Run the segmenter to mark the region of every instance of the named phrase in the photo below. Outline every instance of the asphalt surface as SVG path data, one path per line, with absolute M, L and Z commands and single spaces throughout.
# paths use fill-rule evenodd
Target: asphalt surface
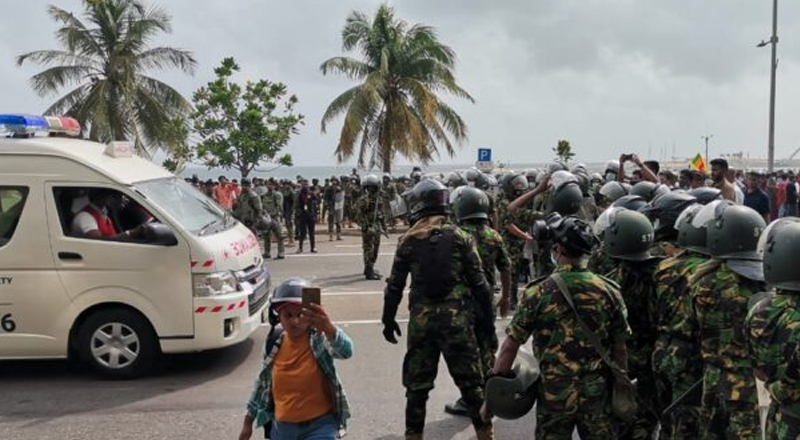
M 166 357 L 160 370 L 150 377 L 128 381 L 112 381 L 101 378 L 81 366 L 65 361 L 26 361 L 0 362 L 0 439 L 59 439 L 236 439 L 238 435 L 247 400 L 260 365 L 262 348 L 268 328 L 263 327 L 244 343 L 221 350 Z M 336 364 L 349 398 L 353 415 L 350 420 L 347 439 L 402 440 L 404 430 L 404 390 L 401 383 L 402 361 L 405 349 L 405 337 L 395 346 L 382 340 L 380 320 L 384 281 L 365 281 L 362 275 L 363 268 L 359 237 L 348 233 L 342 241 L 328 242 L 328 237 L 319 235 L 319 254 L 293 254 L 295 248 L 287 248 L 287 259 L 269 263 L 274 285 L 291 276 L 307 277 L 323 288 L 323 305 L 355 342 L 355 357 Z M 475 439 L 469 420 L 449 416 L 443 412 L 444 404 L 456 399 L 459 395 L 442 361 L 435 389 L 429 399 L 425 439 Z M 518 421 L 495 421 L 497 439 L 532 439 L 534 430 L 533 413 Z M 397 237 L 383 240 L 377 267 L 384 275 L 389 273 Z M 408 317 L 405 302 L 400 307 L 399 320 Z M 498 321 L 498 333 L 502 333 L 506 323 Z M 253 438 L 262 438 L 262 432 L 255 432 Z

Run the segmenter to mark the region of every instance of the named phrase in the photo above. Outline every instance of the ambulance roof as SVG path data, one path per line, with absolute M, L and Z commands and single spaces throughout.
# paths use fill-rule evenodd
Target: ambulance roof
M 162 167 L 135 155 L 131 157 L 113 157 L 104 153 L 108 145 L 74 138 L 48 137 L 34 137 L 26 139 L 0 138 L 0 155 L 16 155 L 62 157 L 82 164 L 104 175 L 116 183 L 128 185 L 138 182 L 155 179 L 174 177 L 174 175 Z

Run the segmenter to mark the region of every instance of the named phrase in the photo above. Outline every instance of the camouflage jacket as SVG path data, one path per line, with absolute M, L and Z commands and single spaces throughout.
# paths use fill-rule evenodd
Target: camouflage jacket
M 655 306 L 656 330 L 658 334 L 653 356 L 655 370 L 664 373 L 677 380 L 676 375 L 692 367 L 696 373 L 700 371 L 701 358 L 696 324 L 692 316 L 689 277 L 694 274 L 698 266 L 708 258 L 692 251 L 684 251 L 674 257 L 664 260 L 659 264 L 654 277 L 657 283 Z
M 589 258 L 588 265 L 589 270 L 595 273 L 607 276 L 611 276 L 618 267 L 618 264 L 606 253 L 603 244 L 594 248 Z
M 529 232 L 534 221 L 542 217 L 543 214 L 528 207 L 521 208 L 512 214 L 508 209 L 509 201 L 506 199 L 501 199 L 496 206 L 498 217 L 498 230 L 505 241 L 513 258 L 517 255 L 521 255 L 525 241 L 510 233 L 506 228 L 510 224 L 514 224 L 523 232 Z
M 620 285 L 620 291 L 625 303 L 627 310 L 631 312 L 628 321 L 634 336 L 629 345 L 629 362 L 631 370 L 636 371 L 649 370 L 650 359 L 656 338 L 655 310 L 656 284 L 654 278 L 654 274 L 660 260 L 652 259 L 641 262 L 635 262 L 627 261 L 621 262 L 610 278 Z
M 485 276 L 490 287 L 495 287 L 495 269 L 500 272 L 510 270 L 511 264 L 510 256 L 503 240 L 499 233 L 492 229 L 487 225 L 481 225 L 473 223 L 466 223 L 459 226 L 465 231 L 469 233 L 474 237 L 483 267 Z
M 254 227 L 258 220 L 259 216 L 263 215 L 263 209 L 260 197 L 254 192 L 251 190 L 242 193 L 237 200 L 233 212 L 234 217 L 248 227 Z
M 441 292 L 441 298 L 429 298 L 424 295 L 426 284 L 436 281 L 428 278 L 448 278 L 440 273 L 436 273 L 436 268 L 424 267 L 425 255 L 415 255 L 415 246 L 421 239 L 411 237 L 403 239 L 399 242 L 394 258 L 390 276 L 387 280 L 387 286 L 385 291 L 386 301 L 399 303 L 403 293 L 408 275 L 412 275 L 409 298 L 409 309 L 413 311 L 416 307 L 456 301 L 469 301 L 473 299 L 472 290 L 488 289 L 486 283 L 479 255 L 472 235 L 450 223 L 446 222 L 439 227 L 433 227 L 425 242 L 434 234 L 443 234 L 447 231 L 453 234 L 453 245 L 447 265 L 450 270 L 449 276 L 453 283 L 452 288 L 447 292 Z
M 748 313 L 746 324 L 750 352 L 757 368 L 758 376 L 765 380 L 767 389 L 773 399 L 783 411 L 787 411 L 796 417 L 800 417 L 800 296 L 795 292 L 780 292 L 776 295 L 771 295 L 758 302 Z
M 372 195 L 366 190 L 357 201 L 354 207 L 355 213 L 355 219 L 359 226 L 363 230 L 374 230 L 379 231 L 382 229 L 384 222 L 383 197 L 383 193 L 380 191 Z
M 580 334 L 581 330 L 573 312 L 550 277 L 534 280 L 529 284 L 505 332 L 518 343 L 523 345 L 532 335 L 534 352 L 539 362 L 544 380 L 597 373 L 605 376 L 608 372 L 602 360 L 585 336 Z M 627 322 L 626 305 L 621 301 L 618 286 L 583 268 L 568 266 L 560 266 L 556 270 L 562 277 L 582 318 L 599 337 L 606 348 L 610 349 L 613 344 L 628 340 L 632 332 Z
M 738 401 L 757 402 L 753 363 L 749 356 L 745 334 L 745 323 L 748 301 L 753 294 L 765 290 L 764 283 L 747 279 L 730 270 L 722 260 L 712 259 L 698 267 L 696 272 L 688 281 L 693 287 L 691 294 L 700 337 L 702 358 L 704 362 L 704 398 L 714 396 L 729 401 Z
M 263 206 L 264 212 L 270 215 L 274 219 L 279 221 L 283 214 L 284 198 L 281 192 L 274 190 L 269 190 L 261 196 L 261 201 Z

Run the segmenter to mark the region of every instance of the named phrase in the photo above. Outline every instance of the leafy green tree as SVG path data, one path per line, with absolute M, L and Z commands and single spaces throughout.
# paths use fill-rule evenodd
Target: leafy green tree
M 243 87 L 231 81 L 232 75 L 240 69 L 233 58 L 225 58 L 215 72 L 217 78 L 195 92 L 194 99 L 195 111 L 192 116 L 195 133 L 200 137 L 200 141 L 194 148 L 196 157 L 210 167 L 235 168 L 245 178 L 261 163 L 269 162 L 292 166 L 292 157 L 288 154 L 277 157 L 293 135 L 298 133 L 298 126 L 303 124 L 304 116 L 293 111 L 298 100 L 295 95 L 288 96 L 285 84 L 261 80 L 255 82 L 247 81 Z
M 559 140 L 556 147 L 551 150 L 556 154 L 558 160 L 568 166 L 569 162 L 575 155 L 572 151 L 570 143 L 566 140 Z
M 192 160 L 193 153 L 188 143 L 189 133 L 189 128 L 187 118 L 179 117 L 168 121 L 163 128 L 166 148 L 170 153 L 168 158 L 164 160 L 163 166 L 170 171 L 177 174 L 183 171 L 186 164 Z
M 169 47 L 151 47 L 149 42 L 161 32 L 171 33 L 170 16 L 160 8 L 147 7 L 136 0 L 83 0 L 85 22 L 72 13 L 55 6 L 49 6 L 47 12 L 61 26 L 55 33 L 62 50 L 40 50 L 21 55 L 16 59 L 18 66 L 28 61 L 47 67 L 31 78 L 31 86 L 39 95 L 59 95 L 64 88 L 72 89 L 59 98 L 46 110 L 46 114 L 69 115 L 81 122 L 90 139 L 102 142 L 114 140 L 133 140 L 139 153 L 149 157 L 153 148 L 166 148 L 162 128 L 173 118 L 187 114 L 192 109 L 187 100 L 169 85 L 148 75 L 147 71 L 176 68 L 192 75 L 197 63 L 190 52 Z
M 354 156 L 358 147 L 358 164 L 363 167 L 368 158 L 371 166 L 381 165 L 385 172 L 390 172 L 393 160 L 397 154 L 425 165 L 438 155 L 440 146 L 451 157 L 455 152 L 450 136 L 460 145 L 467 139 L 467 126 L 460 116 L 436 95 L 442 91 L 473 102 L 473 98 L 455 82 L 454 69 L 456 56 L 452 49 L 440 42 L 434 29 L 422 24 L 409 25 L 395 17 L 393 8 L 382 4 L 373 18 L 356 10 L 347 17 L 342 33 L 343 51 L 359 51 L 361 59 L 346 57 L 334 57 L 321 64 L 323 74 L 334 72 L 360 82 L 334 99 L 328 107 L 321 121 L 322 133 L 326 132 L 328 123 L 344 114 L 344 121 L 335 154 L 340 163 Z

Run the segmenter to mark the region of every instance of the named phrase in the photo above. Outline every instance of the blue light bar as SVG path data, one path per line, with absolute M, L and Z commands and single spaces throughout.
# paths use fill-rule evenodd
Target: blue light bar
M 21 136 L 25 137 L 34 135 L 37 133 L 48 133 L 48 122 L 44 117 L 40 116 L 17 114 L 0 114 L 0 136 Z

